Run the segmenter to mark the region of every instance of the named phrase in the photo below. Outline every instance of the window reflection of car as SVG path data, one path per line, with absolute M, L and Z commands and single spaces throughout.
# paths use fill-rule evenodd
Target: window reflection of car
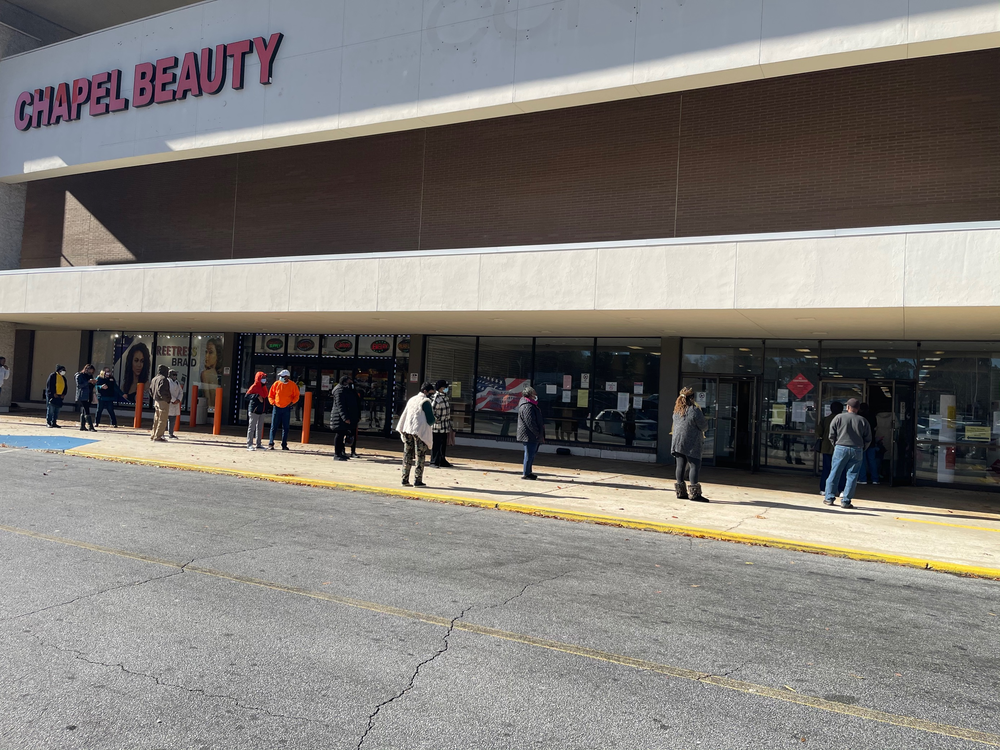
M 978 432 L 984 429 L 991 429 L 988 421 L 965 418 L 958 416 L 951 420 L 956 436 L 959 441 L 980 442 L 989 442 L 995 438 L 991 432 L 989 439 L 983 436 L 969 437 L 965 429 L 972 428 Z M 936 414 L 918 416 L 917 422 L 917 440 L 938 440 L 945 419 Z
M 603 434 L 625 438 L 625 412 L 613 409 L 604 409 L 592 421 L 592 428 L 595 433 Z M 645 441 L 657 439 L 657 422 L 647 413 L 643 411 L 636 412 L 635 421 L 636 428 L 635 439 Z

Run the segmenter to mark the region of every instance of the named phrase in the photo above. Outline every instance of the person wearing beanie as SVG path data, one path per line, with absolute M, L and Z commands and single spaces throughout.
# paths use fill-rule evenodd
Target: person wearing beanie
M 57 364 L 54 371 L 48 377 L 44 392 L 44 396 L 46 403 L 46 420 L 49 428 L 59 428 L 57 421 L 67 390 L 66 369 L 62 364 Z
M 432 425 L 433 437 L 433 444 L 430 465 L 441 468 L 449 468 L 453 465 L 446 460 L 447 445 L 453 438 L 454 429 L 452 417 L 452 408 L 449 395 L 450 385 L 447 380 L 440 379 L 435 382 L 435 392 L 432 397 L 432 405 L 436 422 Z
M 290 424 L 291 410 L 300 398 L 300 392 L 296 383 L 291 382 L 291 373 L 285 368 L 278 373 L 278 379 L 271 387 L 268 394 L 268 399 L 273 408 L 268 450 L 274 450 L 275 436 L 278 428 L 281 427 L 281 450 L 289 450 L 287 443 Z
M 169 378 L 169 368 L 165 365 L 158 365 L 157 374 L 149 383 L 149 393 L 154 402 L 154 420 L 150 440 L 166 442 L 168 440 L 164 437 L 169 421 L 169 410 L 172 395 Z

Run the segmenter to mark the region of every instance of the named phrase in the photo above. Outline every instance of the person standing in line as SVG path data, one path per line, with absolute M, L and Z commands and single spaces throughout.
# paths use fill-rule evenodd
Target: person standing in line
M 433 445 L 433 435 L 432 426 L 436 423 L 430 398 L 435 390 L 431 383 L 425 382 L 418 393 L 408 400 L 396 426 L 404 445 L 404 451 L 402 471 L 402 486 L 410 486 L 409 475 L 415 464 L 413 487 L 424 487 L 423 475 L 426 453 Z
M 154 420 L 150 440 L 166 442 L 165 433 L 168 425 L 171 394 L 170 382 L 168 377 L 169 369 L 166 365 L 160 364 L 157 369 L 157 375 L 150 381 L 149 394 L 154 402 Z
M 853 397 L 847 401 L 847 412 L 838 415 L 831 421 L 829 437 L 834 446 L 834 451 L 831 472 L 827 482 L 824 504 L 833 506 L 836 495 L 835 490 L 843 473 L 846 472 L 847 478 L 841 502 L 841 508 L 853 509 L 852 499 L 858 482 L 859 472 L 864 452 L 873 442 L 870 422 L 859 414 L 859 401 Z
M 533 471 L 533 463 L 540 445 L 545 442 L 544 429 L 544 423 L 538 403 L 537 391 L 530 387 L 525 387 L 522 392 L 522 397 L 518 405 L 517 428 L 517 441 L 523 444 L 524 455 L 522 479 L 529 480 L 537 480 L 537 476 Z
M 104 367 L 101 375 L 96 380 L 96 387 L 98 406 L 95 418 L 95 425 L 100 426 L 102 413 L 107 412 L 113 427 L 118 427 L 114 404 L 120 392 L 110 367 Z
M 57 421 L 67 390 L 67 383 L 65 375 L 66 369 L 63 365 L 57 364 L 54 371 L 48 377 L 44 392 L 47 407 L 46 412 L 47 425 L 51 428 L 60 428 Z
M 433 433 L 433 444 L 430 465 L 440 468 L 449 468 L 453 465 L 447 461 L 446 456 L 448 442 L 453 436 L 454 430 L 448 381 L 440 379 L 435 382 L 435 391 L 432 398 L 432 403 L 435 419 L 432 429 Z
M 0 397 L 2 397 L 2 392 L 4 385 L 6 381 L 10 376 L 10 371 L 6 364 L 6 360 L 4 357 L 0 357 Z
M 825 498 L 827 481 L 830 475 L 834 450 L 834 444 L 830 442 L 830 424 L 835 417 L 843 412 L 844 407 L 842 402 L 834 401 L 830 405 L 830 414 L 824 417 L 817 423 L 816 434 L 821 440 L 820 450 L 822 458 L 822 471 L 820 481 L 820 492 Z M 837 493 L 843 493 L 846 477 L 841 482 Z
M 345 461 L 349 459 L 345 451 L 345 437 L 354 434 L 360 419 L 360 406 L 352 377 L 346 375 L 341 377 L 339 384 L 333 389 L 330 425 L 331 429 L 335 434 L 335 460 Z
M 875 436 L 872 443 L 865 449 L 862 460 L 859 476 L 859 483 L 863 484 L 867 483 L 875 485 L 879 485 L 880 475 L 877 442 L 877 436 Z M 870 406 L 866 403 L 861 403 L 859 407 L 859 415 L 867 419 L 873 430 L 873 436 L 875 433 L 875 428 L 870 411 Z
M 175 428 L 176 418 L 181 415 L 183 395 L 184 387 L 178 380 L 178 371 L 170 369 L 168 373 L 169 384 L 171 395 L 168 413 L 168 436 L 172 439 L 178 439 L 175 433 Z
M 272 385 L 268 394 L 268 401 L 273 407 L 268 450 L 274 450 L 274 442 L 277 429 L 281 427 L 281 450 L 289 450 L 287 443 L 290 425 L 291 412 L 292 408 L 299 400 L 299 391 L 298 386 L 290 381 L 290 372 L 286 369 L 278 372 L 278 380 Z
M 93 377 L 95 370 L 92 365 L 86 364 L 75 376 L 77 404 L 80 410 L 80 431 L 96 431 L 94 425 L 90 410 L 92 398 L 94 394 L 93 388 L 97 381 Z
M 689 499 L 695 502 L 710 502 L 703 494 L 700 479 L 705 432 L 708 426 L 707 419 L 694 398 L 694 389 L 684 386 L 675 402 L 672 418 L 672 430 L 671 453 L 675 458 L 675 491 L 678 499 Z M 684 484 L 686 473 L 689 487 Z
M 248 390 L 245 397 L 248 415 L 247 450 L 252 451 L 262 447 L 261 435 L 265 411 L 268 401 L 267 378 L 264 372 L 258 371 L 255 376 L 255 380 L 253 384 Z

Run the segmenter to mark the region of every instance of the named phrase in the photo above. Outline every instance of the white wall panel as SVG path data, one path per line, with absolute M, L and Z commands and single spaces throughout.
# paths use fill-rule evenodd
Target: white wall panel
M 671 0 L 214 0 L 4 59 L 0 64 L 0 176 L 15 180 L 222 153 L 509 114 L 868 62 L 1000 45 L 1000 3 L 971 0 Z M 248 55 L 245 89 L 166 104 L 19 133 L 10 120 L 19 92 L 119 68 L 123 71 L 122 93 L 130 97 L 135 64 L 281 31 L 285 34 L 271 87 L 259 85 L 256 54 Z
M 79 313 L 81 296 L 81 271 L 68 271 L 56 274 L 26 274 L 26 289 L 24 311 L 30 313 Z M 92 308 L 104 304 L 108 301 L 97 298 L 91 301 Z
M 452 256 L 401 258 L 379 261 L 378 290 L 378 311 L 395 311 L 418 310 L 425 311 L 442 311 L 456 309 L 477 310 L 480 294 L 480 257 L 476 255 Z
M 192 313 L 211 311 L 213 298 L 213 285 L 212 274 L 205 269 L 194 266 L 161 268 L 143 268 L 142 297 L 142 312 L 147 313 L 171 312 L 181 310 Z
M 479 310 L 591 310 L 595 308 L 598 249 L 536 253 L 494 254 L 483 255 L 481 260 Z
M 289 298 L 289 281 L 290 271 L 288 262 L 265 265 L 258 264 L 215 266 L 212 270 L 212 312 L 241 311 L 239 312 L 267 311 L 271 314 L 287 311 Z
M 906 246 L 906 305 L 916 307 L 940 305 L 945 299 L 955 306 L 1000 306 L 1000 231 L 982 231 L 978 232 L 950 232 L 909 235 Z

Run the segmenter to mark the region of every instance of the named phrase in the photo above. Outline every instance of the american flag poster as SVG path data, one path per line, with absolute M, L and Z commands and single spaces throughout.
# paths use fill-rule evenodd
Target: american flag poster
M 530 384 L 530 380 L 521 378 L 507 378 L 479 377 L 477 380 L 475 410 L 480 411 L 493 411 L 508 412 L 516 410 L 520 401 L 523 389 Z

